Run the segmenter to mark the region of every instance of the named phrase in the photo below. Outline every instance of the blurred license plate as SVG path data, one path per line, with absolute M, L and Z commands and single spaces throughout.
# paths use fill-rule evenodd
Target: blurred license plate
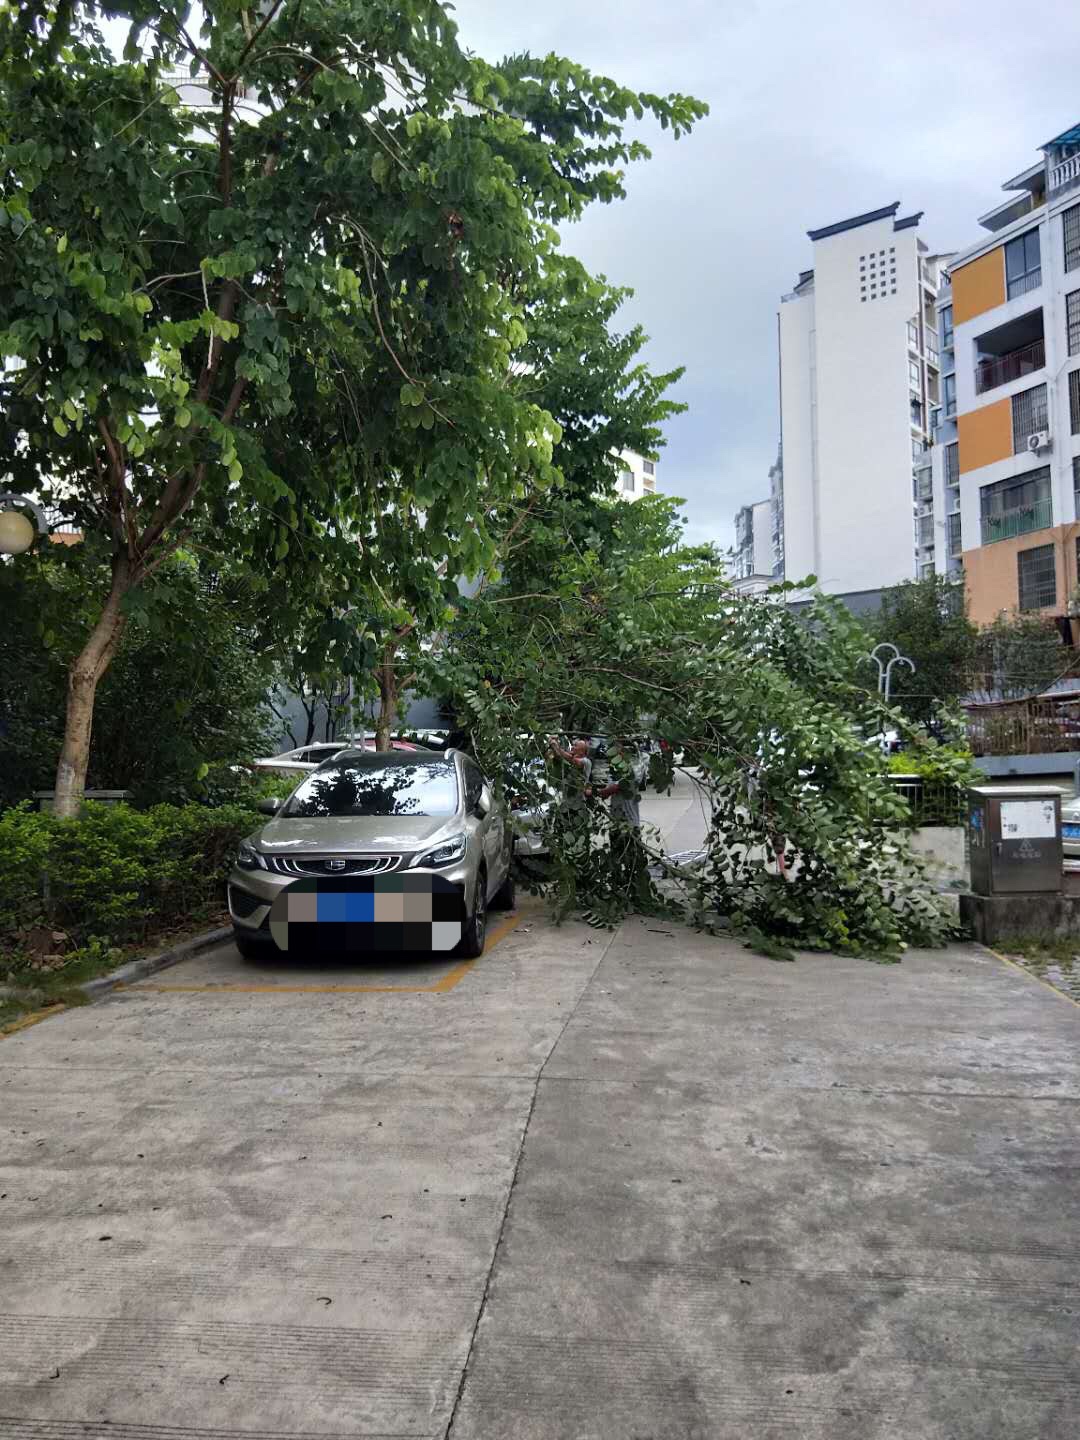
M 1080 839 L 1080 824 L 1071 824 L 1065 823 L 1062 827 L 1063 838 L 1070 839 Z

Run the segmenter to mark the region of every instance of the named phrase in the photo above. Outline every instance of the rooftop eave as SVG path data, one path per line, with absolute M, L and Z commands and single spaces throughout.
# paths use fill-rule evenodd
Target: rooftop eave
M 900 200 L 888 206 L 819 228 L 807 231 L 809 239 L 814 242 L 875 222 L 895 217 L 900 205 Z
M 1003 183 L 1002 188 L 1005 192 L 1024 191 L 1032 193 L 1043 188 L 1045 180 L 1045 162 L 1041 159 L 1013 178 Z

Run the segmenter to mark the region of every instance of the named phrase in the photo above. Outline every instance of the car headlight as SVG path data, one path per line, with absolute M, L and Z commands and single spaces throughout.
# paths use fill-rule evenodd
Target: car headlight
M 467 837 L 463 834 L 459 834 L 442 843 L 436 847 L 415 857 L 411 863 L 411 868 L 420 867 L 441 867 L 460 861 L 466 853 Z
M 263 858 L 253 845 L 243 841 L 239 847 L 236 864 L 243 870 L 254 870 L 266 867 Z

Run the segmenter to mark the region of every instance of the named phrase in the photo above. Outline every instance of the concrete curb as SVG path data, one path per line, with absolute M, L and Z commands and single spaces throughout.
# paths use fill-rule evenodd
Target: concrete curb
M 172 966 L 192 956 L 226 942 L 232 938 L 232 927 L 222 927 L 192 938 L 157 954 L 140 958 L 124 965 L 109 974 L 86 982 L 79 987 L 89 998 L 96 998 L 112 990 L 145 978 L 159 971 Z

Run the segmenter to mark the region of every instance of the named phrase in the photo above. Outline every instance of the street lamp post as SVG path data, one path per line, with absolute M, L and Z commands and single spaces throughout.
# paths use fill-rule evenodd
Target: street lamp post
M 865 658 L 871 660 L 878 667 L 878 691 L 887 706 L 889 702 L 891 687 L 891 675 L 893 667 L 898 664 L 906 665 L 913 674 L 916 668 L 909 658 L 902 655 L 897 647 L 889 642 L 881 642 Z M 891 658 L 885 659 L 885 653 L 892 651 Z
M 44 512 L 38 503 L 17 492 L 0 492 L 0 555 L 20 555 L 30 548 L 37 535 L 44 535 L 49 532 Z M 33 522 L 24 514 L 23 510 L 30 510 L 34 517 Z

